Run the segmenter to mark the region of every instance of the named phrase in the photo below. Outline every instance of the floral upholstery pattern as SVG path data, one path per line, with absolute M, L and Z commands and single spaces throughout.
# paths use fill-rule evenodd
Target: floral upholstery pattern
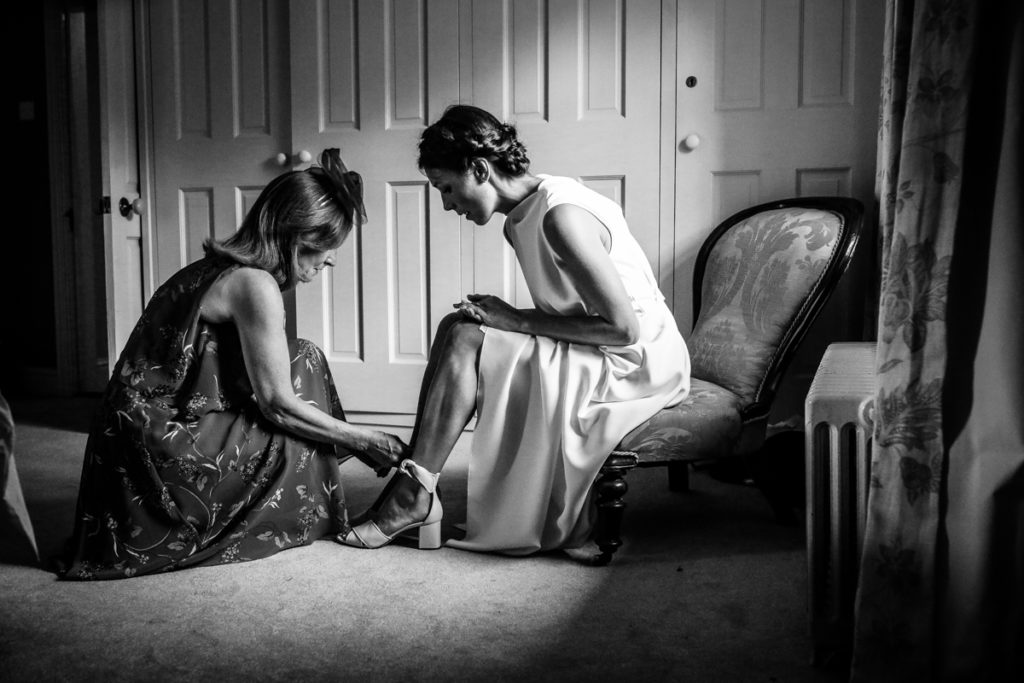
M 704 271 L 700 314 L 688 343 L 692 367 L 691 394 L 679 405 L 665 409 L 635 428 L 621 441 L 618 450 L 636 452 L 641 463 L 707 459 L 734 454 L 744 429 L 743 411 L 760 399 L 767 373 L 784 338 L 839 247 L 843 218 L 834 212 L 803 207 L 767 209 L 737 223 L 719 238 L 708 255 Z M 764 428 L 764 420 L 752 422 L 751 428 Z
M 691 391 L 685 400 L 676 406 L 660 411 L 633 430 L 620 442 L 619 450 L 635 452 L 641 462 L 654 462 L 704 458 L 728 455 L 742 428 L 741 409 L 742 401 L 736 394 L 713 383 L 694 378 L 691 381 Z
M 625 476 L 633 467 L 668 465 L 670 489 L 683 491 L 688 487 L 685 463 L 755 453 L 763 444 L 775 388 L 788 359 L 850 262 L 862 223 L 863 205 L 850 197 L 815 197 L 772 201 L 740 212 L 718 226 L 705 241 L 698 256 L 695 293 L 700 297 L 695 325 L 687 343 L 691 364 L 691 392 L 681 403 L 661 410 L 627 434 L 608 457 L 593 488 L 597 513 L 594 540 L 600 552 L 589 560 L 595 565 L 606 565 L 622 544 L 620 530 L 624 507 Z
M 784 208 L 760 212 L 736 224 L 721 237 L 710 252 L 704 272 L 700 314 L 688 342 L 693 376 L 718 384 L 736 394 L 747 405 L 757 400 L 768 368 L 795 316 L 822 275 L 836 247 L 842 224 L 842 217 L 832 212 L 806 208 Z

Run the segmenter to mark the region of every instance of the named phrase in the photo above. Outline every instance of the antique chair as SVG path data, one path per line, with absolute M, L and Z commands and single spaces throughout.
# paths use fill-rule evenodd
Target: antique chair
M 764 442 L 768 418 L 778 383 L 806 332 L 823 307 L 852 258 L 863 220 L 862 203 L 850 198 L 816 197 L 787 199 L 755 206 L 733 215 L 715 228 L 699 250 L 694 273 L 694 326 L 686 341 L 691 356 L 692 378 L 690 395 L 679 405 L 663 410 L 626 435 L 607 459 L 594 485 L 598 519 L 594 537 L 601 552 L 590 559 L 595 565 L 607 564 L 621 543 L 620 528 L 627 485 L 624 476 L 635 467 L 667 466 L 671 490 L 687 490 L 689 463 L 753 454 Z

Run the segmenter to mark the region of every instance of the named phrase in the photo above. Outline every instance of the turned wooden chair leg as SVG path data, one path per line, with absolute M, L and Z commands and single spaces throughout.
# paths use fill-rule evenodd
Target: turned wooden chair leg
M 621 522 L 626 505 L 623 499 L 628 489 L 624 476 L 637 465 L 638 457 L 634 452 L 614 451 L 602 468 L 595 485 L 597 516 L 595 539 L 600 552 L 591 558 L 591 564 L 599 566 L 607 565 L 618 548 L 622 545 L 621 536 Z
M 690 491 L 689 474 L 689 463 L 685 462 L 673 462 L 668 464 L 669 490 L 675 492 L 686 492 Z

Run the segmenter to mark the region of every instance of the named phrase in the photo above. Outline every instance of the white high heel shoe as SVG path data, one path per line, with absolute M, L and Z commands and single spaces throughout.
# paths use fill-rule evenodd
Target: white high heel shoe
M 437 492 L 438 473 L 432 473 L 409 459 L 402 461 L 398 467 L 398 471 L 418 482 L 431 496 L 429 511 L 423 521 L 410 523 L 387 536 L 373 520 L 369 520 L 337 535 L 336 540 L 344 545 L 361 548 L 376 549 L 391 543 L 397 537 L 418 528 L 418 548 L 423 549 L 436 549 L 441 547 L 441 521 L 443 517 L 443 510 Z

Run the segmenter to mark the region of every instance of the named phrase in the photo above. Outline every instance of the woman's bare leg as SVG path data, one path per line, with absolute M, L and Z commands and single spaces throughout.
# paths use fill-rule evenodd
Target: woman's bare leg
M 428 362 L 422 380 L 417 404 L 415 421 L 409 444 L 414 447 L 419 433 L 423 417 L 423 411 L 432 383 L 433 377 L 442 358 L 447 352 L 446 348 L 447 336 L 451 327 L 458 323 L 465 323 L 466 319 L 462 314 L 453 312 L 445 316 L 440 322 L 436 331 L 433 343 L 431 347 Z
M 431 472 L 440 472 L 452 449 L 475 410 L 476 402 L 478 359 L 484 336 L 477 323 L 459 322 L 449 326 L 433 371 L 424 381 L 426 388 L 422 393 L 412 460 Z M 422 520 L 428 512 L 430 500 L 429 494 L 413 480 L 403 477 L 397 481 L 391 494 L 374 517 L 378 527 L 388 535 L 410 523 Z

